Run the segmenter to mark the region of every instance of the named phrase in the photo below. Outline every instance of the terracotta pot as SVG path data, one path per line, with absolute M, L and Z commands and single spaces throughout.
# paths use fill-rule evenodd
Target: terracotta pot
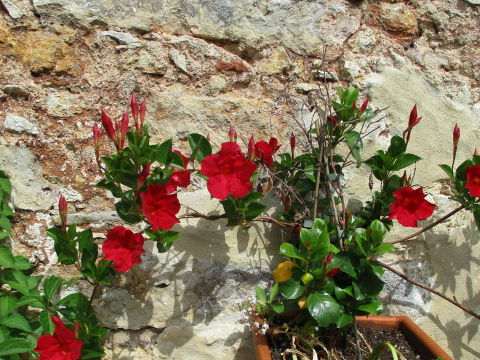
M 358 326 L 376 330 L 400 330 L 422 358 L 422 359 L 429 360 L 439 357 L 445 360 L 452 360 L 452 358 L 444 351 L 424 332 L 411 320 L 405 316 L 381 316 L 372 315 L 368 316 L 356 316 Z M 253 334 L 255 348 L 256 360 L 272 360 L 268 344 L 267 337 L 254 331 Z

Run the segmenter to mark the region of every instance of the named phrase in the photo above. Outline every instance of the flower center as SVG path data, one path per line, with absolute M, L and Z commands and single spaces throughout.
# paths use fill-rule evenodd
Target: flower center
M 474 176 L 472 180 L 472 183 L 476 185 L 480 185 L 480 176 Z
M 222 171 L 222 175 L 227 175 L 231 173 L 233 168 L 231 163 L 226 163 L 222 165 L 221 169 Z

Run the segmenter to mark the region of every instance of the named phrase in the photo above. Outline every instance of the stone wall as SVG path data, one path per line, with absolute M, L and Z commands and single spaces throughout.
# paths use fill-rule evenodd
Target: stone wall
M 444 175 L 436 165 L 451 159 L 451 132 L 456 122 L 461 128 L 459 160 L 469 156 L 480 143 L 480 8 L 478 0 L 397 1 L 241 0 L 0 0 L 0 167 L 10 175 L 13 185 L 12 201 L 17 215 L 12 243 L 15 250 L 37 263 L 36 271 L 75 276 L 56 263 L 52 242 L 44 232 L 55 220 L 57 195 L 64 194 L 70 204 L 71 220 L 85 225 L 91 223 L 100 240 L 108 227 L 118 222 L 113 211 L 113 200 L 102 191 L 93 188 L 100 174 L 94 162 L 92 127 L 103 107 L 117 118 L 125 109 L 132 91 L 147 102 L 147 120 L 157 141 L 173 137 L 176 148 L 186 149 L 186 134 L 192 131 L 210 135 L 215 146 L 226 140 L 227 127 L 232 123 L 239 135 L 240 143 L 245 143 L 254 127 L 257 140 L 277 136 L 286 145 L 289 133 L 298 131 L 293 118 L 309 117 L 305 106 L 310 90 L 326 85 L 356 85 L 386 117 L 379 122 L 380 128 L 366 140 L 365 156 L 388 144 L 391 136 L 404 130 L 410 109 L 416 103 L 423 119 L 412 134 L 411 149 L 425 158 L 416 168 L 416 182 L 426 186 L 438 208 L 436 219 L 455 207 L 444 194 Z M 253 294 L 255 284 L 265 285 L 271 278 L 270 270 L 278 261 L 277 251 L 284 235 L 276 227 L 255 225 L 247 232 L 226 227 L 223 221 L 189 220 L 178 226 L 181 236 L 169 253 L 158 254 L 153 250 L 144 256 L 142 265 L 101 292 L 95 302 L 102 323 L 112 330 L 106 344 L 109 359 L 252 359 L 250 332 L 237 322 L 236 300 Z M 399 247 L 386 260 L 416 279 L 434 286 L 480 313 L 480 239 L 470 215 L 459 214 L 439 227 Z M 407 312 L 458 360 L 480 358 L 479 322 L 436 296 L 413 288 L 387 272 L 385 299 L 390 313 Z M 217 201 L 211 201 L 200 183 L 181 195 L 181 201 L 206 214 L 222 211 Z M 369 199 L 366 169 L 347 173 L 347 188 L 352 204 Z

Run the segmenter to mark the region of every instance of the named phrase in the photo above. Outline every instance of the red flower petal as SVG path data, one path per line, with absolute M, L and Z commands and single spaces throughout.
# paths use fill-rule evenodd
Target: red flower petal
M 207 188 L 212 196 L 218 199 L 225 200 L 229 194 L 236 198 L 240 198 L 246 196 L 253 188 L 250 182 L 251 175 L 255 172 L 256 168 L 255 164 L 247 160 L 237 144 L 233 142 L 227 142 L 222 144 L 220 153 L 208 156 L 201 162 L 201 173 L 209 178 L 207 182 Z
M 410 187 L 403 187 L 396 190 L 393 195 L 398 199 L 391 203 L 390 209 L 389 219 L 397 219 L 400 224 L 407 227 L 417 227 L 417 220 L 424 220 L 431 216 L 436 206 L 423 198 L 427 195 L 423 193 L 423 188 L 416 189 L 416 190 Z
M 65 326 L 60 319 L 52 315 L 50 315 L 55 326 L 54 335 L 43 335 L 38 338 L 36 347 L 34 350 L 40 354 L 39 360 L 76 360 L 80 358 L 81 354 L 82 340 L 76 339 L 73 332 Z
M 469 193 L 471 196 L 480 197 L 480 164 L 477 164 L 472 167 L 467 167 L 466 170 L 466 174 L 467 182 L 465 186 L 465 188 L 469 189 Z
M 120 272 L 126 272 L 135 264 L 141 263 L 141 255 L 146 251 L 143 249 L 144 239 L 141 233 L 134 233 L 130 230 L 121 226 L 116 226 L 107 233 L 106 239 L 102 246 L 102 250 L 104 254 L 104 259 L 113 261 L 116 270 Z
M 174 224 L 179 222 L 178 218 L 175 215 L 180 211 L 180 204 L 176 194 L 169 194 L 166 185 L 155 185 L 149 184 L 146 191 L 142 192 L 140 195 L 142 202 L 141 210 L 150 224 L 152 225 L 154 233 L 159 228 L 166 230 L 170 229 Z

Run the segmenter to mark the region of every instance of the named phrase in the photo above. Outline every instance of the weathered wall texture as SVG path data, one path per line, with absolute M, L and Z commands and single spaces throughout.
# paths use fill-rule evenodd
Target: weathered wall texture
M 11 176 L 14 189 L 12 199 L 17 215 L 13 247 L 38 263 L 37 272 L 65 273 L 53 257 L 53 245 L 43 231 L 53 223 L 59 191 L 69 199 L 73 222 L 92 223 L 99 237 L 117 220 L 111 211 L 114 200 L 92 187 L 100 175 L 94 163 L 91 129 L 102 108 L 118 117 L 125 109 L 132 90 L 148 104 L 147 118 L 156 141 L 173 137 L 176 148 L 185 149 L 188 132 L 210 133 L 216 146 L 226 139 L 228 124 L 233 124 L 244 142 L 254 128 L 257 139 L 275 136 L 285 140 L 291 131 L 296 131 L 292 116 L 307 115 L 301 105 L 306 102 L 308 92 L 323 84 L 318 80 L 324 46 L 327 50 L 324 66 L 333 85 L 357 85 L 387 115 L 366 143 L 366 156 L 405 128 L 410 109 L 416 102 L 423 119 L 413 132 L 411 148 L 422 153 L 424 160 L 417 168 L 416 181 L 427 188 L 438 207 L 435 219 L 454 208 L 442 191 L 444 176 L 436 164 L 451 161 L 451 132 L 456 122 L 461 127 L 460 160 L 480 146 L 480 7 L 477 0 L 397 1 L 245 0 L 0 0 L 0 167 Z M 248 331 L 237 321 L 236 299 L 252 294 L 254 285 L 269 282 L 282 234 L 270 226 L 253 226 L 248 233 L 226 227 L 222 221 L 189 220 L 177 227 L 183 234 L 168 254 L 146 253 L 143 263 L 135 272 L 102 292 L 95 303 L 103 324 L 113 330 L 107 341 L 108 357 L 114 359 L 251 359 L 253 355 Z M 437 229 L 403 245 L 388 260 L 414 278 L 435 286 L 480 313 L 480 239 L 470 216 L 459 214 Z M 479 323 L 445 301 L 407 285 L 391 274 L 386 273 L 388 312 L 406 311 L 458 360 L 480 358 Z M 204 190 L 182 192 L 181 201 L 204 213 L 220 211 L 219 205 Z M 368 199 L 367 173 L 360 169 L 361 178 L 351 171 L 346 177 L 352 204 Z

